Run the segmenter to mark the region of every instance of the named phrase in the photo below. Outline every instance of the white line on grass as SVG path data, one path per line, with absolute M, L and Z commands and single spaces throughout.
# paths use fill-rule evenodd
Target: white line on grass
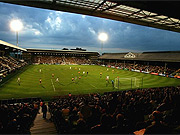
M 52 80 L 51 78 L 51 82 L 55 93 L 55 88 Z
M 70 92 L 75 91 L 79 91 L 77 90 L 60 90 L 63 91 L 68 91 Z
M 0 85 L 2 86 L 10 81 L 13 77 L 9 79 Z
M 97 87 L 91 84 L 90 84 L 92 87 L 97 88 Z

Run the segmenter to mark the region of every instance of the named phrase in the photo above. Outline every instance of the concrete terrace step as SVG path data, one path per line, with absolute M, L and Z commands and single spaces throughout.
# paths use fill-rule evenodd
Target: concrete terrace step
M 39 115 L 38 113 L 35 119 L 33 127 L 32 126 L 30 130 L 31 134 L 31 135 L 36 134 L 57 134 L 57 132 L 55 126 L 53 122 L 49 120 L 50 116 L 49 112 L 48 114 L 47 112 L 47 119 L 43 119 L 43 117 L 42 119 L 43 115 L 41 112 Z

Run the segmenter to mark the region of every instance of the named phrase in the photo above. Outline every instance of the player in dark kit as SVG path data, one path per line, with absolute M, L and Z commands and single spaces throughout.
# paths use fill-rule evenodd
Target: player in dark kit
M 111 80 L 112 86 L 114 89 L 114 80 Z
M 43 83 L 42 82 L 41 77 L 39 80 L 39 84 Z
M 102 78 L 102 72 L 100 72 L 100 78 Z
M 74 82 L 74 78 L 72 76 L 72 82 Z

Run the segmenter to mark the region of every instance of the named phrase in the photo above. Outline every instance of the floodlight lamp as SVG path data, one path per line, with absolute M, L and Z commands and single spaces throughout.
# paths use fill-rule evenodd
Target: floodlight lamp
M 99 39 L 100 40 L 104 42 L 105 41 L 108 39 L 108 35 L 105 33 L 100 33 L 98 37 Z
M 21 30 L 23 27 L 23 25 L 21 21 L 17 20 L 12 20 L 10 24 L 10 26 L 12 30 L 17 32 Z

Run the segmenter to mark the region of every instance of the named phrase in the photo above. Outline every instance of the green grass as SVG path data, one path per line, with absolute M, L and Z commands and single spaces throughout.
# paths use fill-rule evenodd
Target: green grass
M 97 92 L 100 93 L 112 91 L 116 91 L 119 89 L 113 89 L 111 82 L 106 87 L 106 83 L 105 79 L 108 74 L 110 76 L 110 80 L 113 79 L 113 80 L 118 76 L 121 78 L 129 78 L 136 77 L 139 83 L 139 87 L 142 87 L 142 77 L 143 79 L 143 88 L 157 87 L 170 86 L 178 86 L 180 83 L 180 79 L 170 78 L 164 77 L 141 73 L 109 68 L 109 70 L 105 67 L 98 66 L 94 65 L 88 66 L 90 65 L 30 65 L 23 70 L 19 73 L 9 79 L 8 82 L 3 83 L 0 88 L 0 99 L 20 98 L 31 97 L 40 97 L 44 99 L 50 99 L 54 96 L 68 95 L 68 93 L 77 94 L 85 94 Z M 124 90 L 131 89 L 131 79 L 126 82 L 122 83 L 119 90 Z M 82 78 L 80 80 L 78 79 L 73 83 L 71 79 L 76 76 L 80 76 L 81 74 Z M 17 78 L 20 76 L 21 80 L 20 87 L 17 83 Z M 83 71 L 87 72 L 88 70 L 89 74 L 82 75 Z M 42 84 L 39 84 L 39 79 L 42 78 Z M 59 83 L 55 81 L 57 76 L 59 79 Z M 104 73 L 100 79 L 100 72 Z M 132 88 L 136 88 L 133 81 Z M 78 73 L 80 67 L 81 71 L 80 75 Z M 40 74 L 39 69 L 43 69 Z M 54 78 L 52 78 L 52 74 L 55 74 Z M 114 73 L 111 71 L 114 70 Z M 69 68 L 72 67 L 72 69 Z M 54 89 L 53 87 L 54 84 Z

